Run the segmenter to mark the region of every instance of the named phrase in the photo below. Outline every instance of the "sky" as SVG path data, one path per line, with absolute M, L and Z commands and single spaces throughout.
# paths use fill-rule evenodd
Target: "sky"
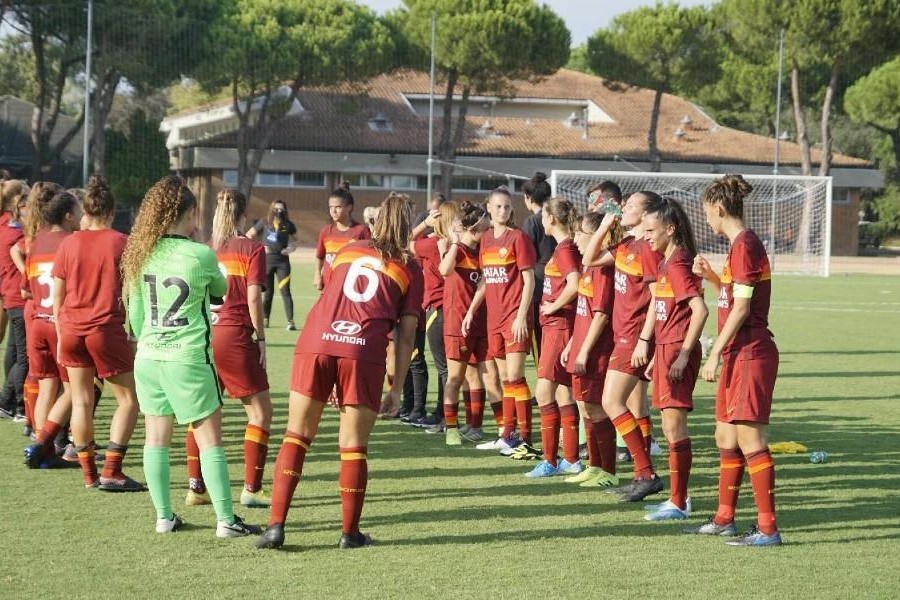
M 572 34 L 573 45 L 579 45 L 583 43 L 597 30 L 609 24 L 614 16 L 634 9 L 640 6 L 653 6 L 657 0 L 545 0 L 541 3 L 548 5 L 565 20 Z M 366 5 L 381 13 L 402 5 L 401 0 L 355 0 L 360 4 Z M 677 0 L 681 6 L 708 5 L 713 4 L 713 0 Z

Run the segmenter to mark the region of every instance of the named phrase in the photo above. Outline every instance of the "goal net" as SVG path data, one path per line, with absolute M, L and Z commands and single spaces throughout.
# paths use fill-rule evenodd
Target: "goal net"
M 754 230 L 766 246 L 772 268 L 774 272 L 828 276 L 830 268 L 831 211 L 832 179 L 827 177 L 743 175 L 754 190 L 744 205 L 744 221 L 747 227 Z M 611 180 L 618 184 L 626 198 L 630 193 L 645 190 L 678 200 L 689 214 L 697 241 L 698 251 L 720 267 L 728 250 L 728 240 L 714 236 L 706 222 L 701 200 L 702 191 L 720 175 L 685 173 L 656 173 L 554 170 L 550 180 L 554 196 L 570 199 L 583 211 L 587 206 L 589 188 L 605 180 Z

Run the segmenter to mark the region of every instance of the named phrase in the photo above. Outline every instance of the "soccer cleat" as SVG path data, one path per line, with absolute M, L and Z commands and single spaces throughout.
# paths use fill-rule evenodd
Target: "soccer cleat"
M 425 432 L 429 434 L 436 434 L 443 433 L 447 430 L 443 422 L 436 424 L 425 428 Z
M 158 518 L 156 522 L 156 533 L 164 534 L 167 533 L 171 533 L 179 530 L 184 524 L 181 518 L 173 513 L 172 518 L 170 519 Z
M 477 446 L 477 449 L 482 450 L 488 450 L 501 451 L 509 449 L 514 449 L 519 443 L 518 439 L 514 436 L 509 438 L 500 437 L 494 441 L 485 442 Z
M 580 460 L 576 460 L 573 464 L 564 459 L 561 459 L 558 464 L 558 474 L 561 475 L 567 474 L 568 475 L 578 475 L 586 469 Z
M 623 486 L 617 486 L 609 487 L 603 490 L 603 493 L 620 495 L 629 493 L 633 490 L 636 480 L 633 480 Z
M 417 426 L 424 428 L 430 427 L 443 424 L 443 417 L 439 416 L 434 412 L 423 419 Z
M 632 457 L 630 453 L 627 448 L 621 448 L 621 447 L 617 449 L 616 461 L 624 463 L 625 462 L 632 462 Z
M 757 525 L 754 525 L 747 533 L 731 540 L 726 541 L 726 545 L 733 546 L 745 546 L 762 547 L 782 545 L 782 540 L 779 531 L 776 530 L 773 534 L 769 535 L 765 534 L 759 530 Z
M 485 439 L 483 431 L 481 428 L 469 428 L 466 432 L 460 431 L 460 436 L 464 439 L 471 442 L 477 443 L 481 442 Z
M 505 455 L 514 460 L 539 460 L 543 455 L 542 451 L 523 441 L 512 453 Z
M 283 546 L 285 537 L 283 524 L 273 524 L 268 526 L 265 532 L 260 537 L 255 540 L 255 545 L 257 549 L 278 549 Z
M 24 461 L 27 467 L 32 469 L 39 468 L 43 457 L 43 445 L 35 443 L 28 446 L 23 449 Z
M 0 418 L 10 420 L 14 419 L 15 415 L 15 409 L 11 409 L 5 406 L 0 406 Z
M 216 537 L 221 538 L 230 538 L 241 537 L 251 535 L 259 535 L 262 531 L 259 526 L 246 524 L 240 517 L 234 514 L 234 522 L 230 524 L 225 521 L 217 521 Z
M 424 417 L 421 413 L 413 411 L 406 412 L 405 414 L 401 411 L 400 421 L 405 424 L 412 424 L 423 419 Z
M 525 477 L 530 478 L 542 478 L 555 476 L 559 474 L 558 467 L 552 465 L 545 460 L 543 460 L 535 466 L 532 470 L 525 474 Z
M 23 429 L 23 436 L 28 438 L 32 438 L 33 435 L 34 437 L 34 432 L 32 427 L 29 425 L 27 423 Z
M 354 534 L 343 533 L 340 538 L 338 545 L 339 549 L 351 549 L 363 547 L 371 545 L 373 543 L 373 539 L 368 535 L 361 532 L 358 532 Z
M 446 431 L 446 436 L 445 440 L 447 446 L 462 446 L 462 441 L 461 436 L 459 430 L 456 428 L 448 428 Z
M 111 492 L 139 492 L 148 491 L 145 486 L 129 477 L 123 475 L 122 479 L 114 478 L 100 477 L 99 482 L 98 489 L 102 491 Z
M 679 520 L 685 519 L 689 517 L 691 513 L 691 500 L 688 498 L 684 509 L 680 509 L 675 504 L 668 500 L 658 505 L 657 509 L 644 515 L 644 519 L 648 521 Z
M 620 502 L 638 502 L 650 495 L 658 493 L 664 489 L 662 480 L 658 476 L 654 475 L 650 478 L 641 478 L 634 481 L 633 486 L 630 492 L 624 493 L 620 498 Z
M 586 482 L 591 482 L 602 475 L 603 471 L 600 467 L 594 467 L 590 466 L 580 471 L 582 472 L 566 478 L 564 481 L 568 483 L 576 483 L 580 484 Z
M 256 508 L 265 508 L 271 506 L 271 499 L 262 488 L 255 492 L 251 492 L 245 488 L 242 490 L 240 498 L 240 504 L 245 507 Z
M 14 413 L 13 422 L 18 423 L 25 423 L 27 420 L 25 413 L 18 410 Z
M 212 503 L 207 491 L 199 492 L 189 488 L 185 500 L 185 504 L 188 506 L 193 506 L 208 505 Z
M 39 469 L 75 469 L 80 468 L 80 464 L 67 461 L 64 460 L 52 453 L 51 455 L 41 458 L 39 465 Z
M 464 424 L 460 426 L 458 426 L 458 429 L 461 435 L 470 430 L 471 428 L 468 424 Z
M 296 327 L 293 321 L 289 321 L 286 327 L 286 331 L 296 331 Z
M 724 525 L 720 525 L 716 523 L 713 517 L 710 517 L 707 522 L 699 526 L 689 527 L 684 529 L 684 533 L 714 536 L 724 536 L 733 537 L 737 535 L 737 531 L 734 520 Z

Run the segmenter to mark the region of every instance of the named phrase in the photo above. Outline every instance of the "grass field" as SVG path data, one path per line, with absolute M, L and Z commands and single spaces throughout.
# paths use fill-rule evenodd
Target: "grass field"
M 640 506 L 616 504 L 610 496 L 551 480 L 527 481 L 522 475 L 529 466 L 471 449 L 447 449 L 442 439 L 393 422 L 379 422 L 370 443 L 370 481 L 362 526 L 379 541 L 376 547 L 350 552 L 336 550 L 341 517 L 337 492 L 336 413 L 330 409 L 311 452 L 289 518 L 285 551 L 256 552 L 250 539 L 216 540 L 212 507 L 184 508 L 185 478 L 182 428 L 176 435 L 173 462 L 173 505 L 190 526 L 173 536 L 153 533 L 155 515 L 148 494 L 110 495 L 82 489 L 78 471 L 28 471 L 21 463 L 21 427 L 0 421 L 0 507 L 0 598 L 377 598 L 541 598 L 658 597 L 807 598 L 892 597 L 900 596 L 900 574 L 896 556 L 900 531 L 900 278 L 853 277 L 775 279 L 772 321 L 782 356 L 770 440 L 793 440 L 830 453 L 827 464 L 812 465 L 805 456 L 777 456 L 776 497 L 785 546 L 773 549 L 726 548 L 721 540 L 681 535 L 682 523 L 647 523 Z M 696 522 L 715 510 L 718 456 L 712 438 L 712 384 L 699 383 L 691 423 L 695 455 L 691 486 Z M 271 461 L 277 451 L 286 416 L 287 386 L 295 335 L 280 328 L 284 314 L 276 304 L 269 339 L 270 375 L 276 407 Z M 235 499 L 241 482 L 243 413 L 238 404 L 226 404 L 227 444 Z M 293 283 L 300 317 L 313 299 L 308 267 L 300 267 Z M 738 514 L 739 528 L 749 527 L 755 515 L 749 482 L 745 479 Z M 140 479 L 141 426 L 125 468 Z M 105 444 L 111 401 L 103 401 L 97 441 Z M 268 511 L 238 511 L 250 522 L 265 523 Z

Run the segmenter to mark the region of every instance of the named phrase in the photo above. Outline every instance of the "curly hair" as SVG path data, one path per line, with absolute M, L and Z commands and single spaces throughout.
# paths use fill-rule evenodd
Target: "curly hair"
M 410 258 L 410 253 L 408 245 L 411 218 L 410 199 L 408 195 L 391 192 L 381 205 L 379 216 L 374 226 L 372 244 L 381 254 L 384 259 L 400 261 L 405 264 Z
M 108 218 L 115 213 L 116 205 L 116 201 L 106 178 L 98 174 L 92 174 L 89 178 L 86 185 L 84 204 L 84 210 L 86 214 L 92 217 L 100 219 L 104 219 Z
M 29 188 L 25 181 L 21 180 L 0 180 L 0 209 L 3 212 L 15 213 L 16 207 L 22 198 L 26 198 L 29 193 Z
M 55 196 L 64 192 L 64 188 L 55 183 L 42 181 L 35 183 L 32 187 L 27 200 L 27 213 L 23 225 L 23 231 L 25 238 L 29 241 L 34 239 L 40 229 L 44 227 L 45 223 L 45 213 L 48 206 Z
M 189 209 L 197 204 L 196 198 L 182 178 L 177 176 L 166 176 L 151 187 L 143 199 L 122 257 L 121 265 L 124 287 L 128 289 L 138 282 L 144 266 L 160 237 L 180 220 Z

